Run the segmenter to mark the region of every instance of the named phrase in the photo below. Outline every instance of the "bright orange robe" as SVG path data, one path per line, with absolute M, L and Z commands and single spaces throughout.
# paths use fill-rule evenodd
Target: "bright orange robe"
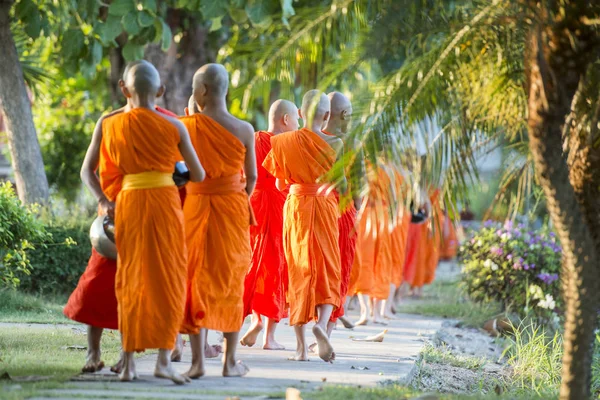
M 358 221 L 357 228 L 357 240 L 355 257 L 351 272 L 349 286 L 349 293 L 353 295 L 358 294 L 369 294 L 373 287 L 375 279 L 374 274 L 374 261 L 375 243 L 376 241 L 371 228 L 372 222 L 363 215 Z
M 430 219 L 427 252 L 427 257 L 424 280 L 424 284 L 431 284 L 435 278 L 435 273 L 439 263 L 440 253 L 440 249 L 442 238 L 442 224 L 441 222 L 444 217 L 441 208 L 439 196 L 440 196 L 440 189 L 431 190 L 430 197 L 433 215 Z
M 421 287 L 424 285 L 427 265 L 427 247 L 429 240 L 428 238 L 429 234 L 428 222 L 427 221 L 417 224 L 411 223 L 409 227 L 406 253 L 404 273 L 404 280 L 409 283 L 413 287 Z
M 357 240 L 356 219 L 356 209 L 353 203 L 350 203 L 347 209 L 338 220 L 339 236 L 339 245 L 341 260 L 340 298 L 340 304 L 336 310 L 332 313 L 330 320 L 336 322 L 339 317 L 345 314 L 344 305 L 349 288 L 351 272 L 354 264 Z
M 285 294 L 287 285 L 283 278 L 287 278 L 285 258 L 283 247 L 283 211 L 286 195 L 276 188 L 276 178 L 261 165 L 271 149 L 270 139 L 274 135 L 263 130 L 255 133 L 255 143 L 258 177 L 256 187 L 250 199 L 257 221 L 257 225 L 250 228 L 250 238 L 252 250 L 252 260 L 244 281 L 244 316 L 251 314 L 253 310 L 258 313 L 276 321 L 287 317 L 287 311 Z
M 125 113 L 116 115 L 103 121 L 103 137 L 100 161 L 100 177 L 103 187 L 112 186 L 117 191 L 115 224 L 116 244 L 119 252 L 115 287 L 118 303 L 119 323 L 124 351 L 141 351 L 148 348 L 170 349 L 174 347 L 177 332 L 183 318 L 183 309 L 185 302 L 186 252 L 181 201 L 175 183 L 159 187 L 123 189 L 125 182 L 136 174 L 152 172 L 159 173 L 168 180 L 173 172 L 174 165 L 180 157 L 178 147 L 180 139 L 177 128 L 157 113 L 143 108 L 137 108 Z
M 454 223 L 448 215 L 444 215 L 443 230 L 443 241 L 441 245 L 440 252 L 440 259 L 445 260 L 451 260 L 455 258 L 457 253 L 458 247 L 458 242 L 456 230 Z
M 63 312 L 66 317 L 75 321 L 96 327 L 108 329 L 118 329 L 118 307 L 115 292 L 115 277 L 117 269 L 117 264 L 116 260 L 105 258 L 92 249 L 92 253 L 87 266 L 79 281 L 77 286 L 69 298 Z M 120 184 L 116 188 L 105 184 L 102 188 L 108 198 L 117 199 L 115 189 L 120 190 Z M 177 117 L 174 113 L 156 106 L 156 110 L 166 115 Z M 182 195 L 182 202 L 184 197 L 184 191 Z
M 284 207 L 284 249 L 288 266 L 289 281 L 288 296 L 290 307 L 290 325 L 306 324 L 315 317 L 316 306 L 322 304 L 331 304 L 337 307 L 340 303 L 340 288 L 341 270 L 339 244 L 338 203 L 334 194 L 327 191 L 316 181 L 329 172 L 336 160 L 336 151 L 318 135 L 307 128 L 285 133 L 271 137 L 272 149 L 263 164 L 267 170 L 277 178 L 284 179 L 292 185 Z
M 404 179 L 398 170 L 394 168 L 395 181 L 394 182 L 396 191 L 398 198 L 398 209 L 392 233 L 392 279 L 391 283 L 397 287 L 399 287 L 403 280 L 403 274 L 406 255 L 406 249 L 408 232 L 411 219 L 411 214 L 404 207 L 402 194 L 404 190 L 403 185 Z
M 206 178 L 203 182 L 195 183 L 191 182 L 186 186 L 187 194 L 184 207 L 186 238 L 189 254 L 189 260 L 185 319 L 181 332 L 197 334 L 201 328 L 226 332 L 238 332 L 241 328 L 244 315 L 244 277 L 250 264 L 251 256 L 250 240 L 249 236 L 250 214 L 245 180 L 240 173 L 244 164 L 246 149 L 240 140 L 211 118 L 200 114 L 180 118 L 189 131 L 192 143 L 206 172 Z

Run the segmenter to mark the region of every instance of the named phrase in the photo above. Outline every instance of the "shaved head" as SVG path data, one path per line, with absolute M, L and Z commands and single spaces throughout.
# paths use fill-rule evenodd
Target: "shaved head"
M 309 91 L 304 95 L 301 108 L 302 115 L 306 120 L 306 124 L 310 126 L 313 122 L 325 121 L 328 119 L 330 111 L 330 100 L 324 93 L 315 89 Z
M 331 112 L 329 121 L 328 121 L 326 129 L 329 133 L 337 136 L 344 135 L 349 131 L 350 123 L 352 115 L 352 105 L 350 100 L 343 94 L 339 92 L 332 92 L 327 95 L 330 101 Z
M 123 70 L 122 80 L 125 81 L 127 80 L 127 76 L 132 67 L 138 65 L 143 62 L 147 62 L 143 60 L 138 60 L 129 63 L 126 65 L 124 71 Z
M 161 88 L 160 75 L 154 66 L 147 61 L 141 60 L 127 69 L 127 73 L 124 80 L 125 86 L 130 93 L 136 93 L 140 96 L 150 96 L 155 97 Z
M 330 101 L 331 111 L 332 117 L 336 116 L 340 114 L 344 111 L 346 111 L 352 107 L 350 100 L 343 94 L 339 92 L 332 92 L 327 95 Z
M 204 87 L 205 87 L 207 91 L 206 95 L 213 97 L 223 97 L 227 94 L 229 82 L 229 74 L 222 64 L 211 63 L 203 66 L 195 72 L 193 79 L 193 87 L 194 93 Z
M 269 131 L 275 134 L 288 131 L 298 130 L 298 109 L 294 103 L 290 101 L 282 99 L 278 99 L 272 104 L 269 111 Z

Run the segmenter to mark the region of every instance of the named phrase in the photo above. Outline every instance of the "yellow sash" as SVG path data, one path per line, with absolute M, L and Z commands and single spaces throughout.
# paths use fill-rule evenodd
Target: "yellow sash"
M 122 190 L 148 189 L 166 187 L 175 185 L 171 173 L 167 173 L 154 171 L 145 172 L 136 174 L 129 174 L 124 176 L 122 186 Z

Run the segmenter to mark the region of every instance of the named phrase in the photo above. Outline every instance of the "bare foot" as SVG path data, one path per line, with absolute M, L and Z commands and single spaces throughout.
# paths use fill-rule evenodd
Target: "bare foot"
M 318 344 L 316 342 L 309 345 L 308 350 L 311 353 L 317 353 L 318 349 L 317 350 Z
M 117 374 L 120 374 L 123 368 L 124 358 L 123 360 L 123 355 L 122 353 L 118 362 L 112 366 L 111 365 L 110 371 Z
M 206 374 L 204 368 L 202 368 L 196 365 L 192 364 L 191 368 L 183 375 L 191 379 L 198 379 Z
M 135 365 L 132 358 L 129 362 L 125 363 L 123 360 L 122 366 L 122 370 L 119 374 L 119 380 L 125 382 L 132 381 L 138 379 L 138 376 L 136 370 Z
M 373 318 L 372 322 L 376 325 L 388 325 L 388 322 L 383 319 L 380 319 L 379 315 L 378 317 Z
M 392 313 L 389 313 L 387 311 L 384 315 L 384 316 L 385 319 L 394 320 L 398 318 Z
M 227 365 L 227 362 L 223 367 L 223 376 L 226 377 L 242 377 L 246 375 L 249 371 L 249 368 L 241 361 L 237 361 L 235 364 L 231 365 Z
M 344 316 L 339 317 L 339 319 L 342 323 L 345 328 L 348 329 L 353 329 L 355 326 L 351 321 Z
M 364 326 L 368 325 L 368 318 L 365 316 L 361 316 L 361 318 L 353 325 L 358 326 Z
M 93 373 L 102 370 L 104 367 L 104 362 L 100 358 L 100 352 L 88 352 L 86 359 L 86 363 L 82 369 L 82 373 Z
M 282 345 L 277 342 L 273 339 L 269 340 L 268 338 L 267 340 L 263 345 L 263 349 L 268 350 L 285 350 L 285 346 Z
M 223 351 L 223 350 L 221 345 L 208 345 L 208 343 L 205 347 L 205 357 L 208 358 L 215 358 L 219 356 Z
M 183 351 L 184 343 L 183 339 L 181 335 L 177 335 L 177 337 L 175 347 L 171 353 L 171 361 L 174 362 L 180 362 L 181 360 Z
M 190 382 L 190 378 L 185 376 L 181 375 L 173 369 L 172 365 L 160 365 L 158 362 L 155 368 L 154 376 L 158 378 L 168 379 L 172 380 L 175 384 L 182 385 L 186 383 Z
M 293 361 L 297 361 L 306 362 L 310 361 L 306 352 L 302 352 L 298 351 L 297 350 L 296 355 L 293 356 L 288 358 L 288 360 Z
M 314 325 L 312 331 L 315 336 L 317 340 L 318 346 L 319 357 L 326 362 L 331 362 L 332 358 L 332 355 L 334 351 L 332 346 L 326 333 L 319 325 Z
M 251 325 L 246 333 L 240 341 L 240 345 L 251 347 L 256 343 L 258 335 L 263 329 L 263 325 L 262 321 L 258 320 L 255 324 Z

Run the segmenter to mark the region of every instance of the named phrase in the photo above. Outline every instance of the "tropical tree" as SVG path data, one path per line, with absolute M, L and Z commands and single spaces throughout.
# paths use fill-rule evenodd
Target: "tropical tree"
M 319 59 L 322 65 L 345 63 L 331 71 L 331 75 L 352 74 L 363 64 L 376 64 L 380 69 L 380 79 L 363 93 L 353 92 L 353 102 L 360 105 L 360 123 L 356 132 L 370 156 L 408 154 L 418 136 L 428 138 L 429 153 L 424 162 L 410 162 L 413 167 L 419 167 L 424 173 L 414 174 L 414 178 L 437 182 L 442 178 L 449 200 L 463 188 L 469 179 L 476 179 L 473 154 L 477 147 L 491 140 L 504 139 L 518 147 L 528 146 L 529 153 L 518 168 L 508 170 L 518 180 L 534 168 L 537 183 L 543 190 L 548 211 L 562 244 L 564 254 L 562 278 L 567 306 L 561 399 L 589 398 L 592 348 L 597 320 L 599 279 L 597 265 L 600 253 L 600 229 L 598 207 L 600 177 L 598 140 L 600 111 L 599 32 L 600 3 L 588 0 L 539 1 L 499 0 L 487 1 L 402 0 L 398 1 L 333 1 L 290 19 L 291 32 L 298 32 L 276 40 L 259 54 L 249 52 L 246 58 L 231 57 L 231 63 L 257 66 L 239 86 L 258 81 L 271 82 L 279 80 L 278 68 L 266 69 L 260 60 L 274 66 L 287 66 L 287 82 L 306 83 L 300 71 L 311 71 L 307 60 Z M 366 24 L 345 25 L 343 34 L 354 43 L 340 43 L 331 55 L 325 38 L 336 35 L 335 27 L 349 12 L 365 17 Z M 335 79 L 325 71 L 315 85 L 330 90 Z M 320 24 L 314 24 L 315 16 L 323 16 L 329 30 L 319 32 Z M 264 88 L 248 95 L 267 102 Z M 239 55 L 235 47 L 228 53 Z M 250 84 L 246 90 L 256 90 Z

